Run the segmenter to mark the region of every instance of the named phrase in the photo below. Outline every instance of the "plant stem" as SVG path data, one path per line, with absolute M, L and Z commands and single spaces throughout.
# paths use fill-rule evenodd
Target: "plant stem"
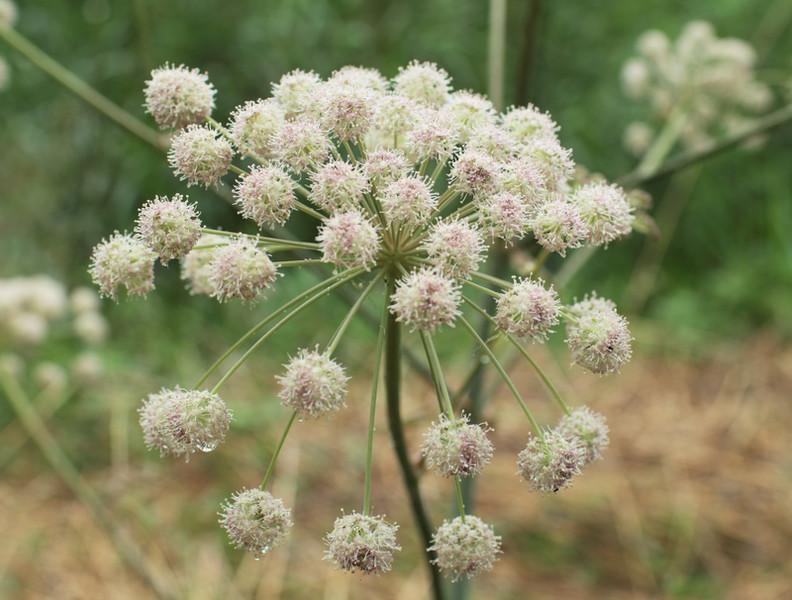
M 477 271 L 472 273 L 471 272 L 471 277 L 486 281 L 505 289 L 509 289 L 513 287 L 512 282 L 507 281 L 498 277 L 482 272 Z
M 488 68 L 488 85 L 489 95 L 496 109 L 501 112 L 504 107 L 504 68 L 506 49 L 507 0 L 490 0 L 489 7 Z
M 262 481 L 259 487 L 265 490 L 273 474 L 276 462 L 283 447 L 286 439 L 295 421 L 298 414 L 295 409 L 290 417 L 285 427 L 277 446 L 273 453 Z
M 376 410 L 377 398 L 381 365 L 383 356 L 388 308 L 387 298 L 386 300 L 378 332 L 374 369 L 372 376 L 372 389 L 370 402 L 367 441 L 366 461 L 364 481 L 364 493 L 362 513 L 367 516 L 370 514 L 371 482 L 372 477 L 373 455 L 373 444 L 375 428 Z
M 462 490 L 461 482 L 459 477 L 455 477 L 454 480 L 455 493 L 458 513 L 464 523 L 466 512 L 464 498 Z
M 0 383 L 13 409 L 22 425 L 56 473 L 71 491 L 88 510 L 98 525 L 105 530 L 123 562 L 147 585 L 159 596 L 165 598 L 174 598 L 173 594 L 160 580 L 146 561 L 143 553 L 134 541 L 123 533 L 114 522 L 112 515 L 96 492 L 89 485 L 66 455 L 48 429 L 16 380 L 7 373 L 0 370 Z
M 165 137 L 143 123 L 121 107 L 110 100 L 51 57 L 12 27 L 0 27 L 0 38 L 6 42 L 35 65 L 69 90 L 120 126 L 156 148 L 163 150 L 168 146 Z
M 521 395 L 492 350 L 488 347 L 482 338 L 478 334 L 473 326 L 461 315 L 459 319 L 474 339 L 488 355 L 499 374 L 507 385 L 531 424 L 537 436 L 544 441 L 544 436 L 540 426 L 523 399 Z
M 463 281 L 463 284 L 474 288 L 494 298 L 500 298 L 501 293 L 497 291 L 478 284 L 468 279 Z
M 538 375 L 562 410 L 565 414 L 569 414 L 571 410 L 558 391 L 544 372 L 534 360 L 530 356 L 517 339 L 507 332 L 502 332 L 505 336 L 523 356 L 529 363 Z M 487 311 L 468 298 L 463 296 L 464 301 L 492 323 L 493 325 L 497 326 L 493 317 L 487 313 Z
M 324 264 L 324 261 L 321 259 L 294 259 L 296 260 L 291 260 L 275 261 L 274 264 L 278 267 L 296 267 L 313 264 Z
M 291 307 L 306 298 L 311 296 L 329 291 L 323 288 L 328 288 L 335 283 L 342 282 L 352 278 L 361 273 L 363 269 L 355 269 L 353 270 L 340 273 L 320 282 L 297 296 L 277 309 L 255 325 L 249 330 L 224 352 L 202 375 L 194 386 L 195 389 L 199 388 L 218 367 L 234 352 L 243 344 L 269 323 Z
M 393 314 L 389 312 L 386 325 L 385 368 L 385 385 L 389 427 L 392 440 L 413 514 L 425 551 L 426 562 L 431 580 L 433 600 L 444 600 L 444 592 L 439 571 L 433 560 L 437 557 L 431 549 L 432 529 L 421 496 L 417 478 L 409 457 L 403 430 L 400 401 L 401 347 L 401 327 Z M 397 273 L 388 273 L 388 298 L 390 298 L 395 290 Z
M 426 352 L 431 372 L 436 383 L 441 408 L 448 419 L 454 419 L 454 413 L 447 385 L 442 370 L 438 355 L 434 344 L 431 335 L 421 330 L 420 335 L 423 342 Z
M 327 353 L 332 354 L 336 349 L 343 335 L 351 321 L 365 300 L 371 292 L 376 284 L 382 279 L 385 271 L 379 271 L 360 295 L 352 306 L 343 320 L 333 335 L 327 347 Z

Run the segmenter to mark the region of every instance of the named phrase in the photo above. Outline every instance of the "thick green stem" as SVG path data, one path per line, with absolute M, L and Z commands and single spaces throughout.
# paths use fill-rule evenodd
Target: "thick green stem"
M 404 435 L 400 402 L 401 346 L 401 327 L 393 314 L 389 313 L 386 326 L 385 367 L 385 383 L 389 429 L 411 507 L 425 552 L 427 567 L 430 575 L 434 600 L 441 600 L 445 598 L 439 570 L 433 561 L 437 556 L 431 549 L 432 530 L 420 492 L 417 478 L 410 460 Z M 388 281 L 388 297 L 390 298 L 395 290 L 396 273 L 390 273 Z
M 166 138 L 136 118 L 124 109 L 110 100 L 44 52 L 16 30 L 10 27 L 0 27 L 0 37 L 39 68 L 83 100 L 117 124 L 156 148 L 163 150 L 168 146 Z
M 367 443 L 363 506 L 362 511 L 364 515 L 370 515 L 371 484 L 373 460 L 373 446 L 375 427 L 377 397 L 378 393 L 380 372 L 384 348 L 388 308 L 387 299 L 385 305 L 378 332 L 374 369 L 372 376 L 372 388 L 370 401 L 367 437 Z
M 136 543 L 117 527 L 112 515 L 101 499 L 82 477 L 78 470 L 66 455 L 48 429 L 16 380 L 7 373 L 0 369 L 0 384 L 20 422 L 56 473 L 78 499 L 88 510 L 98 525 L 105 530 L 123 562 L 148 586 L 161 598 L 174 598 L 173 594 L 160 580 L 145 560 L 145 556 Z

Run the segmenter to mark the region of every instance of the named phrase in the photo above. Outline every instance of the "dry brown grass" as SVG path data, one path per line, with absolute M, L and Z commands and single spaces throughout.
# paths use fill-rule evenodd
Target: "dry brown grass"
M 607 415 L 612 429 L 612 448 L 572 489 L 547 498 L 531 494 L 515 475 L 514 461 L 528 430 L 509 396 L 502 392 L 490 401 L 486 416 L 495 429 L 496 459 L 480 479 L 478 514 L 495 523 L 504 540 L 504 556 L 493 572 L 477 580 L 475 598 L 639 599 L 672 597 L 780 600 L 792 597 L 792 461 L 789 442 L 792 425 L 792 350 L 761 337 L 751 343 L 695 363 L 672 358 L 636 359 L 619 378 L 595 378 L 576 372 L 565 388 L 569 399 L 582 398 Z M 288 544 L 259 562 L 229 550 L 213 520 L 218 500 L 236 487 L 257 482 L 266 453 L 258 431 L 237 434 L 221 451 L 188 463 L 145 461 L 134 451 L 127 469 L 123 451 L 115 450 L 115 467 L 89 473 L 90 481 L 108 497 L 121 523 L 133 530 L 154 567 L 175 584 L 179 599 L 420 599 L 426 597 L 425 582 L 398 475 L 382 423 L 378 435 L 373 508 L 402 523 L 401 541 L 405 549 L 393 573 L 373 579 L 336 573 L 321 561 L 321 537 L 341 509 L 357 509 L 361 497 L 365 411 L 352 409 L 327 423 L 302 423 L 287 445 L 275 488 L 295 509 L 296 529 Z M 152 595 L 124 569 L 104 535 L 28 446 L 0 485 L 0 591 L 10 598 L 148 598 Z M 427 389 L 410 381 L 405 412 L 417 419 L 411 430 L 414 444 L 433 401 Z M 451 484 L 427 476 L 422 484 L 435 520 L 450 510 Z M 556 418 L 529 371 L 516 368 L 515 380 L 546 422 Z M 350 405 L 366 403 L 366 388 L 353 392 Z M 250 382 L 232 392 L 237 398 Z

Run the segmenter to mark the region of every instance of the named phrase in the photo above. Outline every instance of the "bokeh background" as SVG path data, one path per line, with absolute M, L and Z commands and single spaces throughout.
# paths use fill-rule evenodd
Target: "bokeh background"
M 597 254 L 563 291 L 567 300 L 593 289 L 617 301 L 633 323 L 637 355 L 620 376 L 598 378 L 569 368 L 561 336 L 537 355 L 573 402 L 586 402 L 609 417 L 612 448 L 571 490 L 548 498 L 530 494 L 515 477 L 512 459 L 527 435 L 506 395 L 491 385 L 484 417 L 495 427 L 496 461 L 478 482 L 477 509 L 504 537 L 504 556 L 493 571 L 474 582 L 472 598 L 690 598 L 779 599 L 792 597 L 792 472 L 788 436 L 792 418 L 792 126 L 775 130 L 760 146 L 726 152 L 677 178 L 662 178 L 644 187 L 654 200 L 660 239 L 636 235 Z M 377 443 L 374 508 L 401 522 L 404 551 L 391 574 L 371 579 L 337 573 L 321 560 L 323 535 L 341 508 L 354 509 L 361 491 L 371 331 L 356 323 L 340 354 L 355 375 L 350 408 L 333 423 L 303 423 L 286 448 L 275 489 L 294 507 L 297 526 L 288 546 L 257 562 L 227 547 L 214 513 L 230 491 L 257 480 L 285 416 L 274 396 L 273 376 L 298 338 L 303 346 L 327 338 L 346 307 L 335 298 L 290 326 L 240 372 L 226 391 L 237 416 L 228 444 L 185 465 L 145 452 L 134 413 L 141 397 L 160 386 L 189 381 L 269 308 L 313 280 L 311 272 L 291 272 L 267 302 L 251 309 L 188 296 L 175 267 L 158 270 L 157 291 L 146 300 L 102 304 L 111 334 L 99 350 L 103 375 L 51 398 L 31 376 L 21 378 L 60 446 L 112 511 L 112 520 L 145 550 L 145 560 L 185 598 L 425 598 L 425 576 L 384 425 Z M 19 31 L 129 112 L 144 119 L 141 90 L 151 68 L 168 61 L 205 68 L 219 91 L 217 114 L 224 118 L 239 102 L 268 94 L 270 84 L 292 68 L 312 69 L 324 76 L 346 63 L 376 67 L 389 76 L 413 58 L 436 61 L 450 72 L 456 88 L 487 92 L 488 3 L 482 0 L 293 0 L 265 1 L 39 0 L 20 3 Z M 0 278 L 46 273 L 70 289 L 89 284 L 86 268 L 91 247 L 110 231 L 129 227 L 141 202 L 155 195 L 183 191 L 160 153 L 110 122 L 1 42 L 0 53 L 10 64 L 10 83 L 0 94 Z M 622 93 L 619 75 L 641 32 L 654 27 L 674 38 L 689 20 L 709 20 L 719 35 L 747 39 L 757 50 L 756 76 L 774 90 L 773 108 L 782 107 L 792 74 L 792 9 L 788 0 L 618 1 L 584 4 L 524 0 L 508 2 L 504 91 L 506 104 L 530 102 L 552 112 L 578 162 L 613 179 L 634 169 L 637 160 L 621 144 L 626 125 L 647 111 Z M 10 598 L 146 598 L 155 596 L 122 563 L 108 537 L 38 451 L 0 394 L 0 594 Z M 16 352 L 26 361 L 72 365 L 77 349 L 66 323 L 32 353 L 2 337 L 2 352 Z M 431 390 L 417 378 L 408 379 L 406 409 L 413 441 L 432 412 Z M 191 190 L 206 221 L 229 229 L 242 226 L 234 210 L 210 192 Z M 471 350 L 451 331 L 440 342 L 452 382 L 462 380 Z M 428 477 L 422 484 L 436 521 L 451 509 L 448 487 Z M 516 368 L 515 380 L 545 419 L 555 418 L 530 372 Z M 292 225 L 307 234 L 310 223 L 296 219 Z

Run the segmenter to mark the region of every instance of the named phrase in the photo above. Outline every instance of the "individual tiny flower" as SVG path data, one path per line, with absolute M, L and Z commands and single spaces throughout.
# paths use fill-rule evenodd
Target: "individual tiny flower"
M 567 317 L 567 343 L 572 354 L 573 362 L 597 374 L 605 374 L 618 371 L 632 356 L 632 339 L 626 318 L 619 315 L 613 302 L 594 295 L 569 307 Z
M 515 240 L 523 238 L 529 232 L 529 212 L 526 203 L 518 196 L 512 193 L 503 191 L 485 197 L 478 202 L 479 219 L 484 230 L 488 232 L 490 236 L 499 238 L 509 244 Z
M 321 99 L 321 122 L 324 128 L 332 132 L 339 141 L 344 142 L 359 140 L 366 134 L 371 124 L 373 109 L 373 99 L 371 93 L 364 89 L 326 83 L 323 89 Z
M 486 435 L 491 429 L 485 424 L 470 424 L 468 415 L 463 414 L 460 418 L 451 419 L 443 415 L 424 433 L 421 453 L 425 460 L 427 468 L 447 477 L 464 477 L 478 475 L 484 466 L 489 463 L 493 455 L 493 446 Z
M 471 578 L 483 572 L 491 570 L 501 551 L 501 538 L 494 533 L 494 529 L 478 517 L 471 515 L 457 517 L 450 521 L 445 521 L 434 533 L 429 550 L 436 552 L 435 563 L 445 575 L 450 576 L 454 582 L 462 577 Z
M 452 165 L 449 175 L 450 182 L 460 192 L 476 196 L 486 194 L 495 190 L 499 171 L 498 164 L 488 155 L 480 151 L 469 149 L 459 154 Z
M 541 176 L 544 187 L 551 192 L 565 192 L 568 187 L 568 183 L 574 174 L 575 168 L 571 150 L 563 147 L 556 139 L 547 137 L 539 137 L 522 148 L 521 155 L 531 160 Z
M 463 220 L 440 220 L 433 225 L 423 245 L 423 249 L 427 254 L 430 263 L 442 273 L 450 277 L 459 278 L 465 278 L 477 269 L 484 257 L 486 249 L 480 230 L 475 226 Z
M 390 571 L 394 553 L 401 549 L 396 540 L 398 525 L 387 522 L 383 517 L 366 515 L 355 512 L 337 518 L 331 531 L 324 537 L 327 548 L 324 558 L 334 563 L 338 568 L 350 572 L 360 571 L 367 574 L 378 574 Z
M 574 192 L 571 202 L 577 209 L 588 230 L 587 242 L 593 245 L 606 245 L 617 238 L 625 236 L 631 232 L 635 218 L 633 212 L 633 208 L 630 204 L 623 189 L 616 185 L 610 185 L 603 183 L 591 183 L 583 186 Z
M 588 236 L 588 228 L 583 220 L 577 207 L 564 200 L 559 199 L 547 203 L 540 207 L 537 212 L 530 221 L 529 226 L 537 241 L 542 247 L 551 252 L 556 252 L 564 256 L 567 249 L 579 247 Z
M 225 403 L 218 395 L 206 390 L 191 390 L 178 387 L 171 389 L 164 388 L 157 393 L 149 394 L 139 410 L 140 423 L 147 448 L 159 450 L 161 455 L 184 456 L 188 461 L 191 454 L 198 450 L 205 452 L 213 451 L 224 439 L 230 424 L 232 415 Z
M 542 439 L 532 434 L 525 448 L 519 453 L 517 462 L 519 474 L 527 481 L 534 490 L 542 492 L 556 492 L 568 486 L 575 475 L 579 474 L 586 461 L 586 449 L 575 439 L 570 439 L 554 429 L 544 431 Z
M 380 240 L 378 230 L 360 210 L 354 209 L 349 211 L 335 214 L 326 219 L 320 228 L 317 238 L 323 253 L 322 259 L 338 267 L 353 268 L 360 267 L 369 269 L 375 265 L 380 247 Z
M 309 199 L 321 208 L 328 212 L 333 213 L 341 210 L 355 208 L 363 201 L 364 194 L 368 192 L 369 186 L 365 173 L 357 166 L 342 160 L 336 160 L 324 164 L 311 174 L 311 189 Z
M 293 525 L 290 509 L 285 506 L 282 500 L 259 488 L 239 490 L 221 506 L 219 523 L 226 531 L 233 546 L 247 550 L 258 557 L 268 552 L 284 539 Z
M 212 289 L 211 295 L 222 302 L 232 299 L 240 299 L 246 301 L 252 301 L 259 297 L 261 293 L 273 283 L 277 275 L 277 269 L 267 253 L 258 247 L 255 240 L 245 237 L 238 237 L 215 251 L 210 268 L 209 278 Z
M 354 66 L 345 66 L 333 72 L 328 80 L 328 83 L 342 87 L 348 87 L 354 89 L 362 89 L 372 94 L 378 95 L 386 92 L 388 86 L 388 82 L 377 69 Z
M 86 287 L 78 287 L 73 290 L 69 298 L 69 303 L 73 312 L 77 314 L 88 313 L 97 311 L 100 307 L 100 300 L 98 295 L 93 289 Z
M 231 144 L 212 129 L 206 126 L 190 125 L 185 129 L 179 132 L 172 138 L 168 158 L 169 162 L 175 173 L 179 178 L 186 181 L 188 185 L 202 185 L 207 188 L 218 183 L 221 177 L 227 173 L 233 157 L 233 150 Z
M 144 90 L 146 111 L 150 113 L 161 129 L 180 129 L 192 124 L 199 124 L 211 115 L 214 105 L 215 89 L 209 81 L 207 75 L 196 69 L 190 69 L 184 66 L 175 66 L 166 63 L 164 66 L 153 70 Z
M 427 220 L 436 206 L 437 199 L 428 182 L 416 174 L 409 174 L 389 184 L 382 192 L 379 198 L 386 221 L 390 224 L 405 225 L 412 227 L 422 224 Z
M 181 279 L 187 282 L 187 287 L 192 295 L 211 295 L 214 289 L 210 278 L 212 270 L 211 265 L 217 250 L 228 243 L 228 238 L 207 234 L 201 237 L 196 245 L 181 261 Z
M 108 325 L 106 320 L 100 313 L 91 311 L 82 313 L 76 316 L 73 323 L 74 330 L 78 337 L 87 344 L 95 345 L 100 344 L 106 340 L 108 333 Z
M 602 453 L 609 443 L 609 430 L 604 416 L 592 410 L 586 406 L 581 406 L 573 410 L 562 418 L 557 428 L 560 434 L 569 439 L 575 441 L 585 449 L 585 463 L 587 464 L 602 457 Z
M 283 161 L 296 173 L 301 173 L 310 169 L 315 168 L 325 161 L 329 155 L 331 146 L 330 141 L 326 133 L 315 120 L 304 117 L 285 123 L 274 137 L 273 146 L 277 158 Z
M 236 205 L 241 215 L 256 222 L 259 227 L 272 227 L 282 225 L 287 221 L 295 205 L 296 200 L 295 191 L 295 183 L 289 174 L 280 166 L 276 164 L 254 165 L 249 173 L 238 179 L 233 191 Z
M 395 315 L 397 320 L 413 328 L 431 332 L 441 326 L 451 324 L 460 313 L 458 306 L 461 300 L 461 296 L 458 285 L 451 279 L 432 269 L 424 268 L 410 273 L 400 280 L 391 299 L 390 311 Z
M 558 131 L 559 127 L 549 114 L 541 111 L 532 104 L 525 107 L 511 107 L 503 117 L 502 122 L 503 127 L 518 144 L 528 144 L 539 138 L 546 138 L 555 139 Z
M 264 100 L 248 101 L 233 112 L 229 130 L 234 143 L 241 153 L 254 155 L 257 159 L 269 159 L 274 157 L 273 139 L 285 122 L 285 113 L 282 107 L 271 98 Z
M 496 112 L 491 101 L 482 95 L 464 90 L 452 92 L 447 103 L 442 108 L 443 113 L 448 116 L 455 129 L 455 137 L 462 143 L 467 142 L 475 131 L 485 126 L 494 124 Z
M 318 93 L 322 85 L 321 80 L 317 74 L 297 69 L 283 75 L 279 81 L 272 86 L 272 96 L 285 111 L 287 117 L 291 118 L 306 112 L 315 112 Z
M 518 158 L 501 165 L 498 186 L 499 191 L 509 192 L 520 197 L 530 215 L 535 214 L 539 207 L 548 200 L 548 190 L 544 184 L 544 179 L 536 163 L 530 159 Z
M 495 317 L 498 327 L 510 334 L 529 339 L 536 342 L 544 342 L 552 331 L 554 326 L 558 324 L 561 306 L 558 295 L 551 285 L 548 289 L 541 279 L 523 279 L 514 281 L 513 286 L 503 293 L 497 300 L 497 308 Z
M 439 111 L 426 109 L 418 113 L 416 120 L 405 136 L 404 150 L 408 158 L 414 163 L 420 163 L 427 160 L 444 161 L 451 157 L 456 145 L 456 132 L 449 117 Z
M 394 88 L 395 92 L 429 107 L 436 108 L 440 107 L 448 100 L 450 88 L 450 78 L 447 72 L 433 63 L 413 61 L 406 67 L 401 67 L 398 74 L 394 79 Z
M 393 150 L 376 150 L 369 153 L 363 165 L 364 171 L 372 186 L 378 189 L 383 189 L 389 184 L 407 174 L 410 167 L 408 161 L 401 152 Z
M 280 387 L 279 397 L 283 405 L 296 411 L 303 417 L 317 418 L 339 410 L 344 407 L 348 380 L 343 367 L 328 355 L 314 350 L 301 349 L 285 366 L 285 374 L 275 377 Z
M 188 202 L 187 198 L 179 194 L 175 194 L 172 198 L 156 196 L 153 200 L 148 201 L 139 211 L 136 226 L 136 233 L 159 255 L 161 263 L 165 264 L 172 259 L 185 256 L 197 242 L 201 235 L 201 221 L 195 205 Z
M 93 250 L 89 272 L 94 282 L 99 287 L 100 295 L 116 299 L 118 287 L 125 287 L 129 295 L 145 295 L 154 288 L 154 279 L 153 268 L 157 255 L 140 238 L 116 232 L 111 236 L 103 240 Z

